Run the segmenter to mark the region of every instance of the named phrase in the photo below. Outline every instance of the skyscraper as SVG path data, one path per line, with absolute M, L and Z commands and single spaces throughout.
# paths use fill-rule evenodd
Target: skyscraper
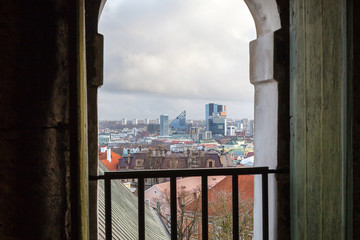
M 213 135 L 220 134 L 224 136 L 226 132 L 226 105 L 219 105 L 214 103 L 210 103 L 205 105 L 205 111 L 206 129 L 207 131 L 211 131 Z
M 235 132 L 236 128 L 235 126 L 227 126 L 227 131 L 226 135 L 229 136 L 235 136 Z
M 168 136 L 169 134 L 169 118 L 167 114 L 163 114 L 165 115 L 160 115 L 160 136 Z
M 174 131 L 184 131 L 185 133 L 186 127 L 186 111 L 184 110 L 183 112 L 178 115 L 178 117 L 171 122 L 171 129 Z
M 127 125 L 127 119 L 123 118 L 125 119 L 122 119 L 122 125 Z

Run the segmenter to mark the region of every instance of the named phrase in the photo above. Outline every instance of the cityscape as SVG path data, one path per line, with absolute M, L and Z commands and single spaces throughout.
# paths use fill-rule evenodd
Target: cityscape
M 205 119 L 187 119 L 186 110 L 181 111 L 176 117 L 163 113 L 156 119 L 123 119 L 116 121 L 99 121 L 99 165 L 100 173 L 111 171 L 117 171 L 169 169 L 250 167 L 254 165 L 254 120 L 248 118 L 234 119 L 228 118 L 226 105 L 210 103 L 204 105 Z M 178 215 L 178 239 L 201 239 L 201 223 L 200 203 L 201 195 L 201 177 L 187 177 L 177 179 L 177 195 L 179 200 Z M 232 187 L 231 176 L 215 176 L 208 178 L 209 198 L 209 233 L 212 239 L 226 239 L 232 235 L 232 222 L 229 210 L 232 199 Z M 166 239 L 171 231 L 169 192 L 170 188 L 169 178 L 147 178 L 145 182 L 145 202 L 154 219 L 160 219 L 159 224 L 152 226 L 151 229 L 159 229 L 157 238 Z M 253 224 L 254 176 L 239 175 L 239 201 L 239 216 L 242 220 L 240 228 L 243 238 L 252 239 Z M 119 181 L 113 181 L 116 187 L 115 195 L 123 191 L 120 197 L 113 199 L 114 208 L 118 208 L 120 212 L 124 211 L 124 201 L 134 201 L 138 193 L 138 184 L 136 179 L 123 179 Z M 220 221 L 225 221 L 226 228 L 221 226 Z M 222 207 L 218 207 L 218 203 L 222 203 Z M 100 190 L 104 186 L 100 184 Z
M 133 120 L 123 119 L 120 121 L 99 121 L 99 149 L 106 147 L 117 153 L 122 157 L 136 157 L 138 153 L 143 153 L 152 149 L 156 149 L 160 148 L 168 151 L 169 156 L 173 153 L 195 152 L 200 150 L 209 153 L 217 154 L 221 160 L 221 166 L 230 167 L 242 165 L 247 166 L 252 166 L 254 146 L 253 142 L 254 126 L 254 121 L 248 118 L 238 119 L 228 119 L 226 112 L 226 105 L 222 105 L 213 103 L 205 104 L 205 120 L 190 120 L 186 118 L 186 110 L 182 111 L 177 117 L 171 119 L 167 114 L 160 115 L 158 119 L 131 119 Z M 125 169 L 129 169 L 133 168 L 130 161 L 126 163 Z

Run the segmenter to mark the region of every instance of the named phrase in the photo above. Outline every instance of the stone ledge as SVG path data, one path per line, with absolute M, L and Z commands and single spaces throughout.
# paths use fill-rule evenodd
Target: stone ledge
M 272 32 L 250 42 L 250 82 L 255 85 L 274 79 L 274 33 Z

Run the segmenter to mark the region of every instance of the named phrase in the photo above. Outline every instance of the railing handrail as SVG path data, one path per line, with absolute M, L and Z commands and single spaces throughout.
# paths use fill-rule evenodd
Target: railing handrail
M 177 216 L 176 218 L 177 210 L 176 196 L 177 192 L 176 187 L 177 187 L 176 180 L 177 177 L 189 177 L 200 176 L 202 179 L 202 230 L 203 239 L 208 239 L 208 230 L 207 188 L 207 177 L 211 176 L 226 175 L 231 175 L 233 184 L 232 188 L 233 202 L 233 239 L 239 239 L 238 218 L 238 175 L 261 175 L 262 181 L 262 225 L 263 239 L 265 240 L 269 238 L 268 220 L 268 174 L 279 173 L 288 173 L 288 170 L 269 169 L 269 167 L 244 167 L 242 168 L 206 168 L 184 169 L 148 170 L 129 170 L 123 171 L 105 172 L 104 175 L 94 176 L 90 176 L 90 180 L 105 180 L 105 224 L 106 238 L 111 240 L 112 232 L 111 205 L 111 180 L 120 179 L 138 178 L 138 190 L 139 222 L 139 239 L 145 239 L 145 223 L 144 208 L 145 204 L 144 199 L 144 182 L 145 178 L 159 178 L 163 177 L 170 178 L 171 219 L 171 239 L 176 239 L 177 233 Z
M 94 176 L 90 176 L 90 180 L 95 180 L 108 178 L 112 179 L 135 178 L 141 177 L 148 178 L 154 178 L 169 177 L 173 176 L 180 177 L 206 176 L 231 175 L 235 174 L 240 175 L 259 175 L 264 173 L 268 174 L 275 173 L 281 173 L 284 171 L 282 170 L 268 169 L 270 167 L 244 167 L 240 168 L 204 168 L 182 169 L 158 169 L 154 170 L 150 169 L 138 170 L 122 170 L 118 171 L 106 172 L 102 175 Z

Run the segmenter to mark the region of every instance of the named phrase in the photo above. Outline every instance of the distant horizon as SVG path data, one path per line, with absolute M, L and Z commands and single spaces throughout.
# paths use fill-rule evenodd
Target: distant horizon
M 159 118 L 163 114 L 167 114 L 171 120 L 172 119 L 176 118 L 184 109 L 186 112 L 187 119 L 205 119 L 205 105 L 209 103 L 214 103 L 222 105 L 226 105 L 227 111 L 227 118 L 236 119 L 248 118 L 253 119 L 253 102 L 241 102 L 241 101 L 233 103 L 233 101 L 211 101 L 205 102 L 202 100 L 187 100 L 189 99 L 181 100 L 174 100 L 167 105 L 167 97 L 158 97 L 156 101 L 146 101 L 143 103 L 138 103 L 136 107 L 140 106 L 142 108 L 141 111 L 132 111 L 129 113 L 125 114 L 119 109 L 120 103 L 112 109 L 108 109 L 107 112 L 111 112 L 110 116 L 112 115 L 116 117 L 103 117 L 107 114 L 98 115 L 99 120 L 113 120 L 126 118 L 127 119 L 144 119 L 146 118 L 151 119 L 155 119 Z M 166 105 L 167 112 L 162 109 Z M 247 111 L 243 109 L 252 108 Z M 240 114 L 240 112 L 245 112 L 245 114 Z M 162 104 L 157 104 L 157 102 L 161 102 Z M 99 112 L 101 109 L 99 106 Z M 154 97 L 151 98 L 154 100 Z
M 100 119 L 97 121 L 123 121 L 121 120 L 125 119 L 129 121 L 131 121 L 135 119 L 138 120 L 143 120 L 147 119 L 151 121 L 152 120 L 156 120 L 160 118 L 121 118 L 119 119 Z M 237 120 L 248 119 L 253 120 L 253 118 L 243 117 L 239 118 L 228 118 L 226 119 Z M 205 119 L 186 119 L 186 121 L 205 121 Z M 173 118 L 169 118 L 169 120 L 173 120 L 177 117 Z

